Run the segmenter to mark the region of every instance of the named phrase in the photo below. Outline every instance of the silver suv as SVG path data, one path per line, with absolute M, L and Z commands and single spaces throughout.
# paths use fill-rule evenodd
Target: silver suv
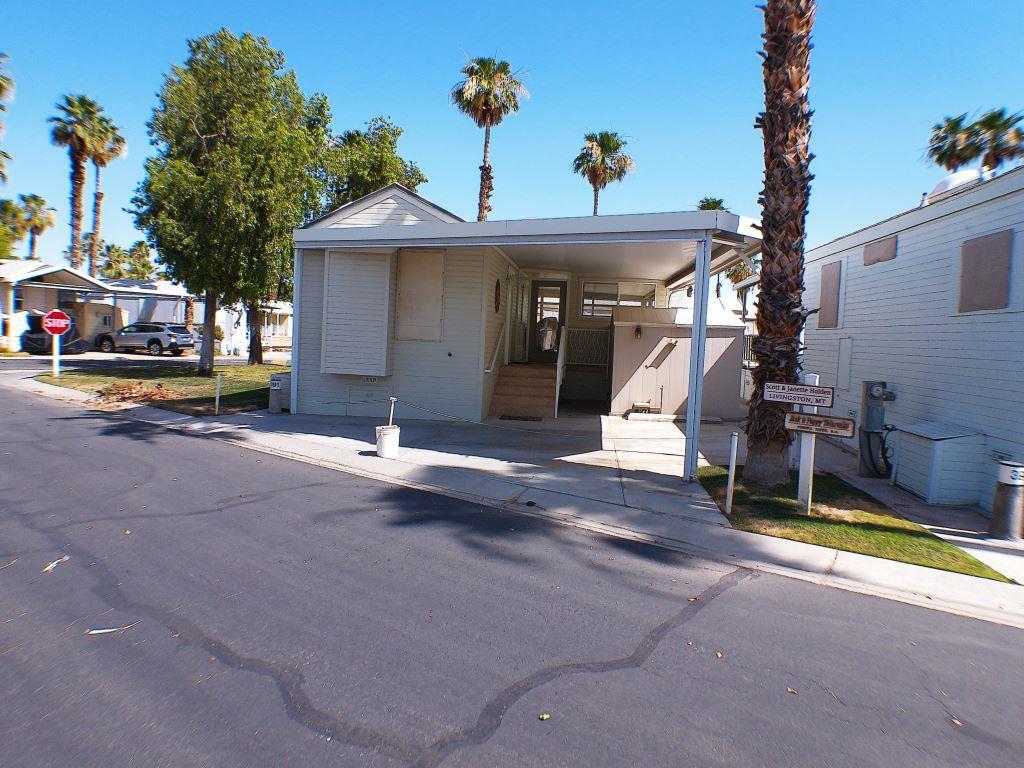
M 139 322 L 124 327 L 113 334 L 104 334 L 96 338 L 96 345 L 103 352 L 111 353 L 124 350 L 147 350 L 151 355 L 158 356 L 167 351 L 176 356 L 182 355 L 185 350 L 195 348 L 194 336 L 181 324 L 161 322 Z

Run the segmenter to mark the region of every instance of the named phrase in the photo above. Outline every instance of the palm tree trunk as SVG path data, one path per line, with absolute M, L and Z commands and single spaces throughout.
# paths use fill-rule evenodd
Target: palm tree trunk
M 485 134 L 483 158 L 483 162 L 480 168 L 481 175 L 480 180 L 480 187 L 478 203 L 478 221 L 486 221 L 488 214 L 491 209 L 489 202 L 491 194 L 493 190 L 493 176 L 491 167 L 489 161 L 489 150 L 491 126 L 487 125 L 485 128 Z
M 70 195 L 71 217 L 71 240 L 69 253 L 72 268 L 79 269 L 82 263 L 81 244 L 81 237 L 83 213 L 83 191 L 86 180 L 85 157 L 80 151 L 71 146 L 69 154 L 71 168 L 70 175 L 71 190 Z
M 599 192 L 599 188 L 597 185 L 593 185 L 593 216 L 598 216 Z
M 37 233 L 33 230 L 29 230 L 29 246 L 28 259 L 35 259 L 37 240 Z
M 214 357 L 216 342 L 215 335 L 218 295 L 212 290 L 205 291 L 204 306 L 203 340 L 198 370 L 198 375 L 208 377 L 214 377 Z
M 88 266 L 88 274 L 94 277 L 96 274 L 96 267 L 98 262 L 100 241 L 100 233 L 101 211 L 103 196 L 101 189 L 101 169 L 99 165 L 95 165 L 95 180 L 93 210 L 92 236 Z
M 195 314 L 195 300 L 191 295 L 185 296 L 184 323 L 188 332 L 192 333 L 194 324 Z
M 251 302 L 247 308 L 247 317 L 249 329 L 249 342 L 248 365 L 264 364 L 263 356 L 261 314 L 258 302 Z
M 799 339 L 807 314 L 802 304 L 805 228 L 811 178 L 809 145 L 811 112 L 808 100 L 810 38 L 816 10 L 815 0 L 766 0 L 763 10 L 765 21 L 763 64 L 765 107 L 755 124 L 763 133 L 765 168 L 764 188 L 759 201 L 762 207 L 762 261 L 756 324 L 758 334 L 751 345 L 757 364 L 747 423 L 747 457 L 743 472 L 745 481 L 767 486 L 785 483 L 789 478 L 788 462 L 789 433 L 783 425 L 788 406 L 763 400 L 764 382 L 797 383 L 801 367 Z

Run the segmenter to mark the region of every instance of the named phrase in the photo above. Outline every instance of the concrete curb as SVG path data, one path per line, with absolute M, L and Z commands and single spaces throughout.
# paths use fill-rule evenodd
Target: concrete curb
M 212 421 L 141 405 L 106 412 L 173 430 L 223 441 L 240 447 L 383 482 L 560 523 L 599 534 L 651 544 L 698 557 L 850 591 L 1024 629 L 1024 586 L 1010 584 L 741 531 L 695 518 L 685 518 L 538 489 L 526 489 L 509 482 L 481 478 L 470 470 L 460 469 L 440 473 L 451 481 L 445 484 L 425 481 L 414 476 L 424 467 L 402 461 L 366 457 L 361 466 L 282 447 L 287 441 L 303 442 L 301 438 L 277 433 L 262 433 L 240 424 Z M 29 378 L 3 381 L 3 385 L 79 404 L 92 398 L 84 393 L 41 383 Z M 264 436 L 277 441 L 278 446 L 259 439 Z M 377 471 L 371 464 L 381 462 L 381 471 Z

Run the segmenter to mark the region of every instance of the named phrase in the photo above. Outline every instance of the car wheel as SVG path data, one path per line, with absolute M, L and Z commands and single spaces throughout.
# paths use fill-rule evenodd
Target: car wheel
M 173 356 L 180 356 L 183 354 L 184 350 L 179 349 L 177 350 L 173 350 L 172 353 Z
M 105 353 L 114 353 L 116 349 L 115 345 L 112 339 L 108 338 L 101 339 L 99 346 L 100 350 Z
M 160 356 L 162 354 L 163 350 L 162 344 L 158 340 L 153 340 L 148 344 L 147 349 L 150 355 L 156 356 Z

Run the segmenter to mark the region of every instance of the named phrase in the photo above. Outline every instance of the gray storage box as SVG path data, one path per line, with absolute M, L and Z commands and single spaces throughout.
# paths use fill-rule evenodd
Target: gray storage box
M 921 497 L 930 504 L 943 505 L 973 505 L 979 502 L 981 461 L 985 451 L 985 436 L 969 428 L 941 422 L 926 421 L 897 427 L 898 440 L 893 477 L 895 484 Z

